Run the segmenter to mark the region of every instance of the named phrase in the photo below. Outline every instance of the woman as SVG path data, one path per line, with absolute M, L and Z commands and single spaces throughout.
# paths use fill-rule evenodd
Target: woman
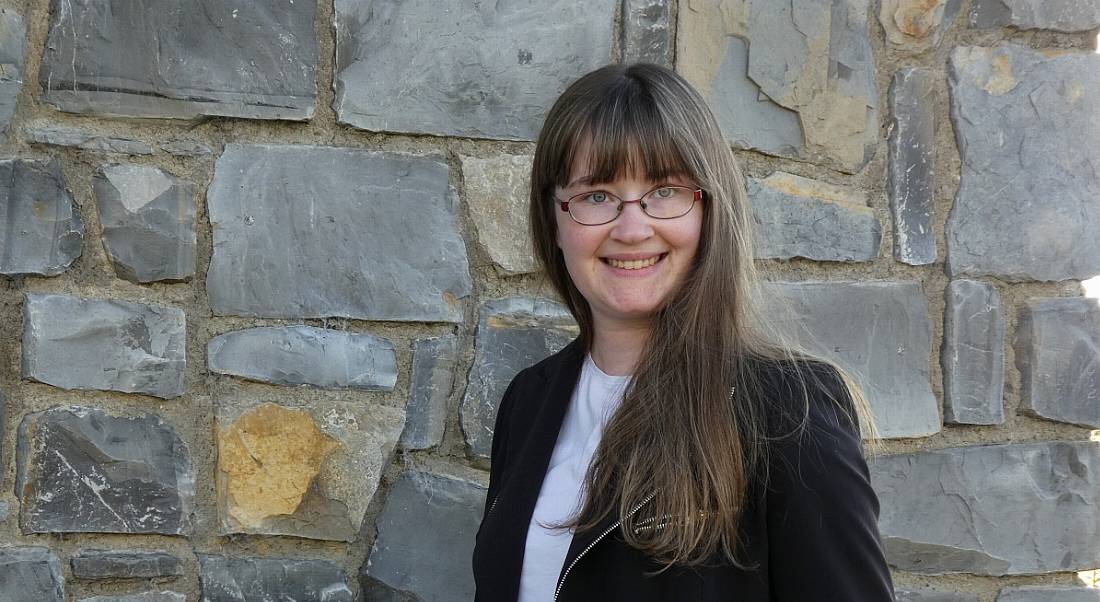
M 473 555 L 478 601 L 679 601 L 683 600 L 790 601 L 885 601 L 894 599 L 876 525 L 878 505 L 861 452 L 859 416 L 867 414 L 865 402 L 835 367 L 800 353 L 767 328 L 756 310 L 750 224 L 742 177 L 716 122 L 700 95 L 675 73 L 654 65 L 612 65 L 588 74 L 570 86 L 550 110 L 538 140 L 531 177 L 530 214 L 534 244 L 544 270 L 580 326 L 580 337 L 559 353 L 519 373 L 505 392 L 496 418 L 486 510 Z

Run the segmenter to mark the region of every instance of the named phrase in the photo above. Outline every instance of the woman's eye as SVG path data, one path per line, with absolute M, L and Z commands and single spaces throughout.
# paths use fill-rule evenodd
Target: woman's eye
M 608 194 L 601 192 L 594 192 L 587 196 L 586 200 L 595 204 L 602 204 L 608 200 Z
M 654 191 L 656 197 L 661 198 L 668 198 L 673 196 L 675 192 L 673 188 L 667 187 L 659 188 Z

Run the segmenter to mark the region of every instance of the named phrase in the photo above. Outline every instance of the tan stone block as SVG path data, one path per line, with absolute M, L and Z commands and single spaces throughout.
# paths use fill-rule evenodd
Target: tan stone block
M 461 159 L 470 214 L 474 222 L 479 245 L 488 253 L 498 271 L 504 274 L 520 274 L 538 271 L 538 265 L 533 254 L 529 234 L 528 206 L 530 169 L 533 157 L 529 155 L 505 155 L 487 158 L 466 156 Z
M 356 537 L 364 515 L 404 426 L 404 412 L 397 408 L 314 399 L 307 408 L 291 408 L 268 402 L 237 402 L 219 406 L 217 418 L 218 463 L 217 488 L 219 518 L 223 533 L 281 534 L 323 540 L 352 541 Z
M 339 443 L 321 431 L 308 412 L 286 408 L 270 403 L 251 409 L 218 434 L 219 447 L 218 466 L 226 481 L 229 516 L 243 528 L 258 528 L 267 517 L 292 514 L 297 510 L 326 457 Z
M 960 4 L 959 0 L 882 0 L 879 13 L 879 20 L 886 34 L 888 42 L 896 47 L 907 49 L 916 52 L 926 50 L 940 43 L 944 32 L 957 13 Z

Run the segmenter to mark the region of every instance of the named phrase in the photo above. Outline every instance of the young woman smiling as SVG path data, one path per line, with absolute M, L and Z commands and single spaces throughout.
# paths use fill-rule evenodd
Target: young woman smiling
M 807 356 L 765 325 L 751 253 L 751 226 L 742 177 L 716 121 L 699 94 L 677 74 L 655 65 L 608 66 L 582 77 L 564 92 L 548 114 L 538 141 L 531 176 L 530 215 L 534 246 L 547 276 L 576 319 L 581 335 L 561 352 L 517 374 L 502 399 L 496 420 L 486 509 L 473 554 L 478 601 L 817 601 L 889 601 L 894 597 L 876 526 L 878 507 L 861 449 L 861 430 L 873 432 L 863 397 L 836 366 Z

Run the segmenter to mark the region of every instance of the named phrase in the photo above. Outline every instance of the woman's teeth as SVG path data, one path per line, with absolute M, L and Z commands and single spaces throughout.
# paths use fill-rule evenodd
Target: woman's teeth
M 608 258 L 607 261 L 612 267 L 630 270 L 635 270 L 649 267 L 657 263 L 660 259 L 661 255 L 642 260 L 629 260 L 625 261 Z

